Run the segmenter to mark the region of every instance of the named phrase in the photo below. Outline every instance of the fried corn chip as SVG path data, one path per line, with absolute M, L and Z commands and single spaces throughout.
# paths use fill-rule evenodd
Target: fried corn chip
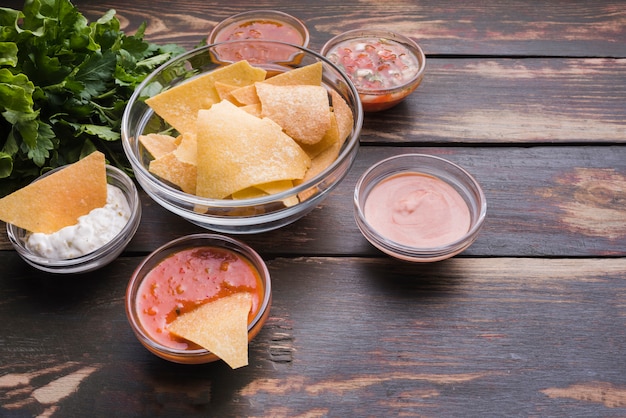
M 198 110 L 210 108 L 213 104 L 219 102 L 220 98 L 215 86 L 215 81 L 221 81 L 228 84 L 240 86 L 248 85 L 265 79 L 266 73 L 264 69 L 252 66 L 246 61 L 240 61 L 199 76 L 189 81 L 162 92 L 150 98 L 146 99 L 146 103 L 161 117 L 181 133 L 195 130 L 195 123 Z
M 319 142 L 310 145 L 306 144 L 301 144 L 303 149 L 312 160 L 321 153 L 328 148 L 342 143 L 335 114 L 331 111 L 330 120 L 331 121 L 330 128 L 326 132 L 323 137 Z M 339 146 L 337 149 L 341 148 Z
M 107 198 L 107 186 L 105 157 L 101 152 L 96 151 L 77 162 L 69 165 L 0 199 L 0 219 L 32 232 L 51 233 L 58 231 L 64 227 L 76 224 L 79 217 L 88 214 L 91 210 L 105 206 Z
M 256 88 L 254 84 L 245 86 L 232 91 L 231 94 L 234 99 L 242 105 L 253 105 L 260 104 L 260 101 L 256 91 Z
M 330 90 L 331 103 L 339 131 L 339 135 L 341 144 L 345 141 L 352 131 L 354 120 L 353 114 L 349 106 L 340 94 L 334 90 Z
M 304 144 L 314 144 L 320 141 L 330 126 L 330 114 L 328 94 L 324 87 L 307 85 L 287 86 L 279 86 L 262 83 L 255 83 L 256 88 L 262 107 L 262 115 L 273 120 L 282 127 L 286 134 L 290 136 L 295 140 Z
M 310 164 L 310 159 L 298 144 L 291 138 L 283 133 L 279 126 L 270 120 L 257 118 L 227 101 L 222 101 L 208 110 L 201 110 L 198 117 L 197 148 L 197 181 L 196 194 L 203 197 L 221 199 L 225 198 L 240 190 L 253 186 L 274 181 L 299 179 L 303 177 Z
M 283 72 L 272 77 L 267 78 L 264 82 L 268 84 L 285 86 L 288 85 L 307 85 L 322 86 L 322 61 L 317 61 L 319 62 L 302 67 Z
M 196 194 L 197 169 L 196 165 L 197 157 L 197 143 L 195 133 L 186 133 L 182 138 L 177 148 L 170 152 L 152 160 L 149 164 L 149 171 L 167 181 L 177 186 L 186 193 L 192 194 Z
M 154 158 L 158 158 L 170 152 L 174 151 L 177 147 L 176 138 L 169 135 L 152 133 L 145 135 L 140 135 L 139 138 L 140 142 L 145 148 Z
M 252 295 L 248 293 L 236 293 L 204 304 L 190 312 L 182 315 L 169 324 L 168 329 L 171 333 L 195 343 L 206 349 L 226 362 L 230 367 L 234 369 L 248 365 L 248 318 L 252 305 Z
M 235 90 L 241 88 L 240 86 L 234 85 L 219 81 L 215 81 L 214 86 L 218 95 L 220 100 L 227 100 L 231 101 L 235 100 L 231 93 Z

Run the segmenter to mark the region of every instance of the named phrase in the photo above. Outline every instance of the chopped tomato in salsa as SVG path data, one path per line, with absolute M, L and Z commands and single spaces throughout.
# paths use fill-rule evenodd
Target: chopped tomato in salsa
M 361 38 L 346 41 L 337 45 L 326 54 L 329 59 L 340 67 L 353 82 L 358 89 L 373 90 L 380 90 L 394 88 L 403 85 L 415 77 L 419 70 L 419 63 L 416 57 L 405 47 L 399 43 L 391 40 L 380 38 Z
M 204 303 L 239 292 L 250 292 L 253 297 L 249 321 L 258 313 L 263 299 L 263 285 L 258 271 L 248 260 L 232 251 L 211 247 L 200 247 L 181 251 L 173 254 L 163 260 L 150 271 L 141 284 L 138 291 L 137 310 L 143 328 L 157 341 L 165 346 L 182 349 L 200 348 L 185 340 L 173 336 L 167 330 L 167 325 L 180 315 L 191 310 Z
M 237 23 L 235 23 L 223 29 L 215 38 L 215 42 L 219 42 L 235 40 L 263 39 L 270 40 L 275 40 L 300 45 L 303 41 L 303 37 L 297 29 L 288 24 L 271 20 L 256 20 Z

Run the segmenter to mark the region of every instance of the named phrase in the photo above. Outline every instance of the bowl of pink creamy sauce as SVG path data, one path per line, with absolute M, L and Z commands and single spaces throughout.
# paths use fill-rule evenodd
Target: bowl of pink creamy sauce
M 420 154 L 404 154 L 385 159 L 370 167 L 361 177 L 356 185 L 354 197 L 355 220 L 361 232 L 370 243 L 385 253 L 399 259 L 415 262 L 431 262 L 446 259 L 462 252 L 474 242 L 486 216 L 486 200 L 480 185 L 467 171 L 455 164 L 439 157 Z

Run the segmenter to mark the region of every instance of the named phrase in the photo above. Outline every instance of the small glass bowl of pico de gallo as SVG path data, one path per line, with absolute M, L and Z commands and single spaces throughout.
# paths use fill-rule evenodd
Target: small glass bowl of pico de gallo
M 364 112 L 376 112 L 388 109 L 398 104 L 414 91 L 420 84 L 423 79 L 426 61 L 425 54 L 419 45 L 410 38 L 390 31 L 357 29 L 348 31 L 336 36 L 328 41 L 321 49 L 321 53 L 342 70 L 353 83 L 359 93 Z

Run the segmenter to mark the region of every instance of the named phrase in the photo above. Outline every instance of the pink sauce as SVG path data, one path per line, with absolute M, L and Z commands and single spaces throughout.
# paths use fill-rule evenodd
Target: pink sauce
M 446 245 L 462 237 L 470 228 L 471 218 L 469 208 L 459 193 L 447 183 L 432 176 L 416 172 L 395 175 L 383 180 L 372 189 L 364 205 L 364 214 L 367 221 L 379 234 L 402 245 L 421 248 L 430 248 Z

